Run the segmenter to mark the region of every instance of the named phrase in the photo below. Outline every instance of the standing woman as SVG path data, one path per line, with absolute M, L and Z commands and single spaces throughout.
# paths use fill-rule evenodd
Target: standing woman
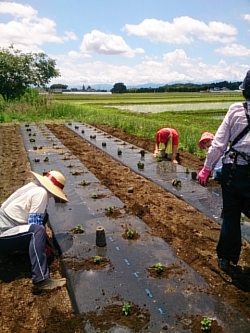
M 178 162 L 176 159 L 178 151 L 178 145 L 179 137 L 178 133 L 175 129 L 171 128 L 161 128 L 161 129 L 157 131 L 156 135 L 155 150 L 153 156 L 156 157 L 158 156 L 161 143 L 164 146 L 166 154 L 171 155 L 171 159 L 173 163 L 177 164 Z
M 239 88 L 241 90 L 246 102 L 233 103 L 229 108 L 227 113 L 218 129 L 210 147 L 208 151 L 204 165 L 198 176 L 198 181 L 202 186 L 206 186 L 209 175 L 221 157 L 223 162 L 221 181 L 223 205 L 223 220 L 219 240 L 217 246 L 218 265 L 221 270 L 228 271 L 231 262 L 237 266 L 241 250 L 241 226 L 240 221 L 241 217 L 241 213 L 245 206 L 246 202 L 250 200 L 250 71 L 249 69 L 243 82 Z

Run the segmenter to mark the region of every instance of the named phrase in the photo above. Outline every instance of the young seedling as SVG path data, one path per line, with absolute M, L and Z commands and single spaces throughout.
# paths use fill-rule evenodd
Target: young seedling
M 120 155 L 122 155 L 122 151 L 119 147 L 117 150 L 117 154 Z
M 46 156 L 43 160 L 44 162 L 48 162 L 49 161 L 49 157 Z
M 174 186 L 180 188 L 182 185 L 181 181 L 177 179 L 173 179 L 172 184 Z
M 157 274 L 161 274 L 163 271 L 163 266 L 160 262 L 155 265 L 155 269 L 157 273 Z
M 186 174 L 190 174 L 188 173 L 190 172 L 188 167 L 186 167 L 185 172 Z
M 94 258 L 94 262 L 95 264 L 99 264 L 102 258 L 99 256 L 95 256 Z
M 79 234 L 79 233 L 83 233 L 83 228 L 81 224 L 78 224 L 75 229 L 75 232 Z
M 157 162 L 161 162 L 162 160 L 163 159 L 161 154 L 158 154 L 157 159 L 156 157 Z
M 130 228 L 127 232 L 127 236 L 129 239 L 133 239 L 134 235 L 134 231 L 131 229 Z
M 77 176 L 75 175 L 79 175 L 79 172 L 77 170 L 73 170 L 72 173 L 72 175 Z
M 107 209 L 108 213 L 113 214 L 114 212 L 114 207 L 113 206 L 109 206 Z
M 93 199 L 97 199 L 98 198 L 98 194 L 97 193 L 93 193 L 92 196 Z
M 140 161 L 137 163 L 138 168 L 140 169 L 144 169 L 144 163 Z
M 211 332 L 211 327 L 212 323 L 210 319 L 206 317 L 204 317 L 201 322 L 201 331 L 204 332 Z
M 40 162 L 40 159 L 39 158 L 35 158 L 34 161 L 35 162 Z
M 80 185 L 85 186 L 88 184 L 86 180 L 82 180 L 80 183 Z
M 122 309 L 123 315 L 124 313 L 127 317 L 130 313 L 131 311 L 131 305 L 127 302 L 125 303 L 124 304 Z
M 106 147 L 106 142 L 102 142 L 102 146 L 105 147 Z

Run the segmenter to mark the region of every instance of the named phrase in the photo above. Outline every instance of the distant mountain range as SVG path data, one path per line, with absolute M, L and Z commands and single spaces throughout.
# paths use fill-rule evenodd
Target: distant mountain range
M 157 88 L 162 87 L 166 85 L 183 84 L 199 84 L 197 85 L 205 84 L 209 84 L 223 82 L 221 81 L 200 82 L 196 82 L 186 81 L 182 82 L 178 81 L 172 81 L 174 82 L 162 83 L 149 83 L 134 85 L 128 85 L 125 83 L 124 83 L 127 89 L 138 88 L 136 89 L 145 88 Z M 90 85 L 92 89 L 99 90 L 105 90 L 110 91 L 114 86 L 115 85 L 105 84 L 92 84 L 94 85 Z M 68 89 L 75 88 L 80 89 L 83 87 L 81 86 L 69 86 Z M 227 81 L 232 83 L 234 83 L 231 81 Z M 86 84 L 85 89 L 87 86 Z
M 150 83 L 134 85 L 127 85 L 124 83 L 127 88 L 127 89 L 136 88 L 157 88 L 166 84 L 164 83 Z M 94 85 L 90 85 L 92 89 L 99 90 L 106 90 L 108 91 L 112 89 L 114 85 L 106 84 L 92 84 Z M 68 89 L 75 88 L 80 89 L 83 87 L 81 86 L 68 86 Z M 85 89 L 87 86 L 88 85 L 85 85 Z

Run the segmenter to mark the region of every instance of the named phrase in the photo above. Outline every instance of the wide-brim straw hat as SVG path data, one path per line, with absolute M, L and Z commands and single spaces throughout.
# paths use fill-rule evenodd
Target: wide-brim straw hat
M 54 170 L 53 170 L 51 171 L 50 171 L 44 176 L 32 171 L 32 173 L 41 184 L 51 193 L 55 196 L 67 202 L 68 202 L 68 200 L 66 196 L 63 191 L 62 191 L 65 185 L 66 181 L 65 177 L 58 171 Z
M 199 141 L 198 145 L 200 149 L 203 149 L 203 141 L 208 140 L 212 140 L 214 139 L 214 135 L 212 133 L 208 132 L 204 132 L 204 134 L 203 132 Z

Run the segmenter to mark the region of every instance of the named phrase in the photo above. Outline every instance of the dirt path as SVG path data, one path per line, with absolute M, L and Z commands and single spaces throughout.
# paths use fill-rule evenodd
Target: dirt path
M 250 320 L 250 248 L 248 243 L 243 240 L 243 248 L 239 267 L 235 269 L 228 275 L 218 270 L 215 250 L 220 230 L 220 226 L 171 194 L 166 192 L 158 186 L 131 171 L 102 152 L 93 153 L 97 149 L 62 125 L 48 124 L 49 128 L 68 149 L 107 187 L 124 202 L 128 211 L 138 216 L 151 227 L 155 235 L 161 237 L 173 247 L 180 258 L 185 261 L 203 277 L 211 287 L 211 292 L 220 296 L 224 301 L 233 306 L 243 315 Z M 66 288 L 47 295 L 34 296 L 31 292 L 31 286 L 29 262 L 27 257 L 0 256 L 0 303 L 1 307 L 0 318 L 0 332 L 15 332 L 64 333 L 81 332 L 80 317 L 75 316 L 72 311 Z M 18 127 L 14 125 L 1 126 L 0 137 L 1 164 L 0 203 L 4 201 L 13 191 L 31 179 L 30 168 L 19 131 Z M 154 143 L 128 135 L 118 130 L 106 126 L 102 129 L 123 140 L 153 152 Z M 198 170 L 202 164 L 200 160 L 190 154 L 181 153 L 182 165 Z M 59 261 L 57 258 L 50 267 L 53 276 L 60 276 Z M 130 185 L 134 187 L 133 195 L 129 194 L 127 190 Z

